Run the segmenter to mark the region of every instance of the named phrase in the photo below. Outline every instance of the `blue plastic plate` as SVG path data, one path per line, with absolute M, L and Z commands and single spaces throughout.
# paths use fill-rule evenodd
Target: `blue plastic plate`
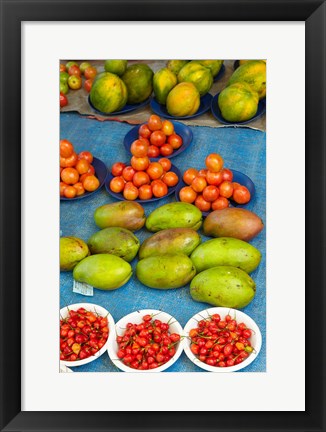
M 181 116 L 179 117 L 175 116 L 171 116 L 167 111 L 166 106 L 158 103 L 154 97 L 150 102 L 150 106 L 154 113 L 165 118 L 178 120 L 185 119 L 191 119 L 197 117 L 201 115 L 209 110 L 211 106 L 211 102 L 213 98 L 212 94 L 207 93 L 207 94 L 200 98 L 200 105 L 198 111 L 194 114 L 190 116 Z
M 228 121 L 223 118 L 220 110 L 218 104 L 218 98 L 220 93 L 217 93 L 213 98 L 211 104 L 211 109 L 212 113 L 214 116 L 220 123 L 230 125 L 236 125 L 247 124 L 255 120 L 263 115 L 266 111 L 266 98 L 260 100 L 258 106 L 257 113 L 250 119 L 245 121 L 239 122 L 232 122 Z
M 98 179 L 100 183 L 100 186 L 95 191 L 91 192 L 85 192 L 83 195 L 77 196 L 73 198 L 60 197 L 60 200 L 65 201 L 71 201 L 86 198 L 94 194 L 100 190 L 103 186 L 107 177 L 108 171 L 106 166 L 104 162 L 94 157 L 93 160 L 92 164 L 95 170 L 95 174 Z
M 176 134 L 180 135 L 182 137 L 183 143 L 181 147 L 173 152 L 170 156 L 161 156 L 164 157 L 171 158 L 176 156 L 185 150 L 189 147 L 191 143 L 193 138 L 193 134 L 190 128 L 182 123 L 173 121 L 174 129 Z M 138 132 L 141 125 L 138 125 L 131 129 L 126 135 L 124 139 L 124 144 L 125 148 L 129 154 L 131 154 L 130 149 L 132 142 L 139 138 Z
M 225 66 L 226 65 L 222 64 L 221 68 L 217 75 L 215 77 L 213 81 L 214 82 L 218 81 L 220 79 L 224 76 L 225 72 Z
M 137 104 L 127 104 L 119 111 L 108 113 L 102 112 L 95 108 L 92 103 L 90 99 L 90 96 L 88 96 L 88 102 L 92 109 L 96 112 L 102 115 L 108 116 L 112 116 L 124 114 L 137 110 L 149 104 L 150 100 L 150 98 L 149 98 L 142 102 Z
M 170 171 L 172 171 L 177 174 L 179 178 L 179 182 L 176 186 L 172 187 L 168 187 L 168 194 L 163 197 L 157 198 L 155 197 L 147 200 L 143 200 L 137 199 L 133 201 L 141 203 L 143 204 L 160 200 L 161 199 L 165 198 L 175 192 L 178 186 L 181 181 L 181 173 L 179 169 L 174 165 L 172 164 Z M 109 185 L 114 176 L 110 173 L 108 175 L 105 183 L 105 187 L 108 193 L 115 198 L 119 200 L 125 200 L 122 193 L 115 193 L 111 191 Z M 156 158 L 152 158 L 151 161 L 157 161 L 160 159 Z M 128 163 L 125 164 L 128 165 Z
M 238 204 L 231 200 L 230 201 L 230 206 L 233 207 L 238 207 L 240 208 L 245 207 L 253 200 L 255 193 L 255 186 L 251 179 L 247 176 L 244 174 L 240 172 L 235 170 L 231 170 L 233 174 L 233 178 L 232 182 L 236 182 L 243 186 L 247 187 L 249 191 L 251 196 L 251 200 L 246 204 L 242 205 Z M 182 181 L 184 180 L 180 180 L 180 181 L 176 187 L 175 195 L 176 201 L 180 201 L 179 197 L 179 193 L 182 188 L 186 186 L 188 186 Z M 203 216 L 207 216 L 210 212 L 202 212 Z

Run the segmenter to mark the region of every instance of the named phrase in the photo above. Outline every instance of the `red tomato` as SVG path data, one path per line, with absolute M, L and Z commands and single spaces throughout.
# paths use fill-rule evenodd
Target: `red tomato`
M 203 177 L 206 179 L 208 170 L 206 169 L 201 169 L 200 171 L 199 169 L 198 176 Z
M 75 187 L 73 186 L 68 186 L 65 188 L 64 189 L 63 193 L 64 197 L 69 198 L 73 198 L 77 195 L 77 191 Z
M 166 172 L 162 178 L 162 180 L 167 186 L 172 187 L 176 185 L 178 183 L 179 179 L 176 173 L 169 171 L 170 172 Z
M 234 182 L 232 182 L 233 189 L 234 191 L 237 187 L 241 186 L 240 183 Z
M 205 187 L 202 193 L 203 197 L 206 201 L 212 202 L 216 200 L 218 198 L 219 194 L 219 190 L 216 186 L 212 185 L 210 185 Z
M 194 205 L 202 211 L 206 212 L 210 211 L 211 207 L 211 203 L 205 200 L 202 195 L 198 195 L 196 199 Z
M 121 176 L 123 172 L 123 171 L 126 166 L 124 163 L 120 162 L 115 162 L 117 163 L 114 163 L 111 169 L 111 172 L 113 176 Z
M 66 66 L 64 64 L 60 64 L 60 72 L 65 72 L 66 70 Z
M 121 176 L 116 176 L 118 177 L 114 177 L 110 182 L 110 190 L 114 192 L 115 193 L 121 193 L 123 190 L 125 186 L 125 181 L 123 177 Z
M 232 182 L 233 178 L 233 174 L 231 170 L 226 168 L 223 168 L 221 171 L 223 179 L 223 181 L 227 181 Z
M 68 105 L 68 99 L 66 95 L 61 92 L 60 93 L 60 108 L 61 108 Z
M 227 198 L 219 196 L 212 204 L 212 209 L 215 210 L 220 210 L 228 207 L 229 205 L 229 200 Z
M 193 203 L 196 199 L 197 197 L 197 193 L 193 190 L 191 186 L 186 186 L 181 189 L 179 193 L 179 197 L 180 201 L 189 203 Z
M 60 157 L 60 166 L 64 168 L 68 167 L 72 167 L 76 165 L 78 158 L 76 153 L 74 151 L 73 154 L 70 156 L 66 158 L 62 157 Z
M 78 159 L 85 159 L 91 164 L 93 161 L 93 156 L 91 152 L 87 151 L 83 151 L 78 154 Z
M 149 138 L 152 132 L 149 128 L 147 124 L 144 124 L 140 126 L 139 131 L 139 136 L 143 137 L 144 138 Z
M 93 175 L 89 175 L 84 179 L 83 184 L 83 188 L 84 186 L 85 190 L 91 192 L 97 190 L 100 184 L 100 183 L 97 177 Z
M 174 132 L 174 126 L 172 122 L 168 120 L 164 120 L 162 123 L 162 130 L 166 136 L 169 136 L 173 134 Z
M 168 188 L 166 184 L 162 181 L 160 180 L 156 180 L 154 184 L 152 184 L 152 191 L 154 196 L 159 198 L 165 196 L 168 192 Z
M 151 162 L 148 167 L 146 171 L 149 176 L 152 180 L 158 179 L 162 176 L 164 171 L 162 165 L 158 162 Z
M 230 198 L 232 196 L 233 192 L 233 187 L 231 183 L 227 181 L 223 181 L 219 186 L 220 197 L 221 196 L 226 198 Z
M 81 76 L 81 72 L 79 66 L 75 65 L 71 65 L 73 66 L 70 66 L 68 70 L 68 74 L 71 76 L 72 75 Z
M 87 79 L 86 81 L 85 79 L 84 86 L 85 90 L 89 93 L 91 90 L 93 83 L 93 79 Z
M 176 134 L 173 134 L 168 137 L 168 144 L 172 145 L 173 149 L 175 150 L 181 147 L 183 143 L 182 137 Z
M 73 144 L 69 141 L 65 139 L 61 140 L 60 141 L 60 156 L 64 158 L 67 158 L 73 155 L 74 149 Z
M 139 140 L 143 141 L 144 142 L 149 146 L 150 144 L 150 142 L 148 138 L 146 138 L 139 136 Z
M 149 145 L 146 143 L 145 139 L 138 139 L 134 141 L 133 141 L 131 145 L 130 150 L 133 156 L 138 157 L 143 157 L 147 156 L 148 150 Z
M 187 185 L 191 185 L 192 182 L 198 174 L 198 170 L 197 170 L 194 168 L 190 168 L 185 171 L 183 176 L 183 180 Z
M 166 158 L 162 158 L 157 161 L 161 164 L 164 170 L 164 171 L 168 172 L 171 168 L 172 165 L 170 159 Z
M 155 115 L 151 115 L 148 121 L 148 128 L 152 131 L 156 131 L 161 129 L 162 127 L 162 122 L 160 117 L 154 114 Z
M 87 173 L 90 167 L 90 166 L 89 162 L 85 159 L 79 159 L 76 164 L 75 167 L 79 174 L 81 175 Z
M 249 202 L 251 198 L 250 191 L 244 186 L 239 186 L 234 190 L 233 197 L 234 201 L 238 203 L 239 204 L 245 204 Z
M 150 183 L 150 179 L 148 174 L 146 172 L 142 171 L 137 171 L 134 175 L 132 180 L 133 184 L 137 187 L 148 184 Z
M 147 184 L 149 185 L 143 185 L 139 187 L 139 198 L 143 200 L 147 200 L 152 198 L 153 195 L 151 185 Z
M 150 161 L 148 157 L 147 156 L 143 157 L 138 157 L 132 156 L 131 161 L 131 166 L 137 171 L 145 171 L 148 167 L 150 163 Z
M 60 196 L 64 196 L 64 190 L 68 185 L 65 183 L 61 181 L 60 184 Z
M 163 156 L 169 156 L 173 153 L 174 149 L 173 149 L 172 145 L 168 144 L 163 144 L 160 148 L 160 154 Z
M 159 156 L 160 155 L 160 151 L 158 147 L 153 145 L 151 145 L 148 147 L 148 151 L 147 156 L 150 158 L 155 158 Z
M 207 185 L 207 183 L 204 177 L 198 176 L 192 181 L 191 186 L 196 192 L 202 192 Z
M 89 171 L 88 169 L 87 174 L 94 175 L 95 174 L 95 170 L 93 165 L 90 165 L 89 167 Z
M 206 176 L 207 183 L 213 185 L 218 186 L 223 180 L 223 178 L 222 171 L 218 172 L 212 172 L 208 170 Z
M 160 130 L 156 130 L 151 134 L 150 139 L 150 143 L 155 146 L 160 147 L 166 142 L 166 135 Z
M 89 79 L 94 79 L 97 74 L 97 70 L 96 67 L 91 66 L 87 68 L 86 68 L 84 72 L 84 75 L 87 81 Z
M 206 157 L 205 162 L 207 169 L 213 172 L 219 172 L 223 167 L 224 162 L 223 161 L 222 157 L 218 154 L 214 153 L 211 153 Z
M 78 182 L 73 185 L 76 190 L 77 191 L 76 196 L 80 196 L 84 194 L 85 192 L 85 190 L 83 186 L 82 182 Z
M 133 177 L 135 173 L 136 172 L 134 168 L 130 166 L 127 166 L 123 169 L 122 174 L 123 178 L 128 182 L 131 182 Z
M 123 191 L 123 195 L 126 200 L 132 200 L 130 201 L 137 199 L 139 194 L 138 189 L 138 188 L 134 186 L 132 182 L 127 182 Z
M 77 170 L 75 168 L 69 167 L 68 168 L 64 168 L 62 172 L 61 173 L 61 180 L 67 184 L 73 185 L 78 182 L 79 178 L 79 174 Z

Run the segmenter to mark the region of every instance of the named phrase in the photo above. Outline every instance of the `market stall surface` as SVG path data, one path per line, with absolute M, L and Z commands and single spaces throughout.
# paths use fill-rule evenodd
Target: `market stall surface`
M 266 132 L 246 127 L 225 127 L 215 128 L 204 126 L 190 126 L 193 133 L 193 141 L 187 150 L 172 159 L 173 164 L 177 166 L 182 174 L 188 167 L 205 168 L 205 159 L 208 154 L 214 152 L 222 155 L 226 167 L 244 173 L 252 179 L 256 188 L 256 195 L 246 208 L 256 213 L 266 224 Z M 136 278 L 135 273 L 125 286 L 113 291 L 103 291 L 95 289 L 92 297 L 84 296 L 73 292 L 73 281 L 72 272 L 60 272 L 60 307 L 85 302 L 101 305 L 109 311 L 116 322 L 130 312 L 142 309 L 160 309 L 174 316 L 183 327 L 193 315 L 204 309 L 211 307 L 209 304 L 196 302 L 191 298 L 188 285 L 182 288 L 167 290 L 158 290 L 149 288 L 141 284 Z M 60 114 L 60 139 L 69 139 L 73 144 L 77 153 L 84 150 L 90 150 L 95 157 L 104 161 L 110 171 L 112 164 L 118 161 L 126 162 L 131 157 L 126 152 L 123 143 L 124 136 L 133 126 L 126 123 L 111 121 L 102 122 L 82 116 L 76 113 L 69 112 Z M 99 206 L 117 201 L 103 188 L 98 192 L 82 200 L 60 201 L 60 224 L 61 236 L 77 236 L 87 242 L 91 235 L 99 230 L 94 221 L 93 214 Z M 263 339 L 262 348 L 256 360 L 240 372 L 266 372 L 266 228 L 250 243 L 262 252 L 261 263 L 251 276 L 256 283 L 256 294 L 254 300 L 241 310 L 255 320 L 261 331 Z M 105 352 L 101 357 L 88 364 L 73 368 L 74 372 L 119 372 Z M 184 353 L 167 372 L 203 372 L 203 370 L 193 364 Z M 152 203 L 143 203 L 147 215 L 161 205 L 175 201 L 174 195 Z M 152 234 L 144 228 L 135 233 L 141 243 Z M 210 239 L 199 230 L 203 241 Z M 134 271 L 137 263 L 137 257 L 131 263 Z

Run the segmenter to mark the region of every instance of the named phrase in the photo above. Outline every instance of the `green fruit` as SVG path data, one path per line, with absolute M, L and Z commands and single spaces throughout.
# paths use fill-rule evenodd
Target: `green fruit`
M 245 241 L 249 241 L 259 234 L 264 227 L 262 220 L 254 213 L 246 209 L 229 207 L 224 209 L 211 212 L 206 218 L 203 224 L 204 235 L 214 237 L 233 237 Z
M 60 271 L 68 271 L 72 270 L 78 263 L 90 254 L 89 249 L 86 243 L 82 239 L 75 237 L 60 237 Z
M 130 278 L 132 274 L 132 269 L 129 263 L 128 263 L 121 258 L 117 256 L 109 254 L 98 254 L 96 255 L 92 255 L 82 260 L 74 269 L 73 276 L 76 281 L 86 283 L 98 289 L 105 290 L 114 290 L 124 285 Z
M 69 88 L 68 84 L 64 82 L 60 82 L 60 93 L 67 94 L 69 90 Z
M 60 72 L 60 83 L 68 83 L 68 80 L 70 75 L 66 72 Z
M 106 72 L 110 72 L 115 74 L 119 76 L 122 76 L 126 70 L 127 68 L 127 60 L 106 60 L 104 64 L 104 68 Z
M 178 83 L 185 82 L 189 82 L 195 85 L 201 96 L 205 95 L 209 91 L 212 86 L 213 82 L 213 77 L 210 69 L 203 66 L 199 63 L 195 61 L 191 61 L 182 68 L 178 74 Z
M 218 100 L 218 105 L 225 120 L 233 122 L 244 121 L 251 119 L 256 113 L 258 109 L 259 98 L 257 93 L 253 91 L 251 87 L 248 84 L 239 82 L 231 85 L 223 89 L 219 95 Z
M 90 98 L 91 102 L 95 108 L 104 113 L 110 113 L 121 110 L 125 106 L 127 102 L 127 89 L 124 83 L 117 75 L 106 72 L 101 74 L 93 83 L 90 93 Z
M 169 93 L 166 100 L 166 108 L 169 114 L 176 117 L 189 116 L 194 114 L 197 112 L 200 105 L 200 94 L 195 85 L 189 82 L 184 82 L 176 85 Z
M 194 277 L 190 285 L 190 294 L 195 301 L 208 303 L 215 306 L 228 307 L 238 309 L 240 309 L 248 305 L 253 299 L 255 295 L 255 283 L 251 277 L 244 271 L 235 267 L 229 266 L 219 266 L 205 270 Z
M 136 271 L 136 275 L 140 282 L 149 287 L 160 289 L 168 289 L 179 288 L 189 283 L 196 273 L 195 267 L 189 257 L 183 254 L 166 254 L 145 258 L 137 263 Z
M 196 248 L 190 257 L 194 264 L 198 273 L 209 268 L 219 266 L 231 266 L 239 268 L 245 272 L 250 273 L 256 269 L 261 260 L 261 255 L 260 251 L 248 243 L 238 239 L 225 237 L 209 240 L 203 243 Z
M 74 65 L 79 67 L 78 63 L 74 61 L 70 61 L 68 62 L 67 62 L 65 66 L 66 66 L 66 70 L 68 71 L 70 67 Z
M 113 203 L 104 205 L 97 208 L 94 213 L 94 220 L 97 226 L 102 229 L 109 227 L 120 227 L 125 228 L 131 231 L 136 231 L 142 228 L 145 224 L 146 218 L 143 207 L 139 203 L 130 201 L 121 201 Z
M 137 237 L 130 231 L 124 228 L 118 227 L 110 227 L 102 230 L 92 235 L 88 241 L 88 246 L 92 254 L 98 254 L 105 253 L 114 255 L 118 256 L 128 262 L 132 261 L 136 255 L 140 246 L 140 243 Z
M 209 68 L 213 77 L 216 77 L 220 70 L 222 66 L 224 61 L 222 60 L 198 60 L 197 62 L 204 66 L 205 67 Z
M 236 69 L 229 80 L 228 85 L 231 85 L 237 82 L 244 82 L 251 86 L 254 91 L 258 93 L 260 100 L 266 96 L 266 62 L 262 60 L 253 60 L 247 62 Z
M 91 67 L 91 64 L 88 62 L 82 62 L 79 67 L 80 70 L 83 75 L 85 71 L 88 67 Z
M 154 74 L 153 81 L 153 87 L 155 96 L 157 101 L 161 104 L 165 104 L 168 94 L 177 83 L 177 76 L 167 68 L 163 68 L 158 71 Z
M 151 94 L 153 90 L 153 76 L 154 74 L 152 70 L 148 65 L 144 64 L 134 64 L 126 68 L 126 72 L 122 75 L 122 79 L 127 87 L 128 95 L 128 104 L 133 104 L 140 103 L 147 99 Z
M 169 60 L 167 63 L 167 68 L 176 75 L 178 75 L 179 71 L 190 61 L 188 60 Z
M 173 228 L 191 228 L 197 231 L 200 227 L 202 223 L 202 212 L 195 206 L 191 204 L 183 202 L 172 202 L 164 205 L 154 210 L 149 216 L 146 221 L 146 228 L 150 231 L 155 232 L 166 229 Z
M 139 260 L 151 256 L 166 254 L 181 253 L 189 256 L 201 242 L 201 237 L 195 230 L 188 228 L 172 228 L 160 231 L 145 240 L 142 244 L 139 250 Z

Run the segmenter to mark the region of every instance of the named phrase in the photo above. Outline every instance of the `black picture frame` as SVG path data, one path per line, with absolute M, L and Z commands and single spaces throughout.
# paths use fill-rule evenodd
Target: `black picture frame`
M 269 1 L 232 0 L 174 1 L 172 19 L 165 1 L 78 1 L 68 0 L 63 3 L 57 0 L 49 1 L 30 1 L 0 0 L 1 30 L 1 148 L 0 161 L 1 165 L 0 268 L 1 287 L 0 296 L 1 322 L 0 345 L 0 427 L 1 431 L 73 431 L 207 431 L 211 430 L 254 431 L 326 431 L 326 365 L 325 348 L 326 344 L 325 250 L 325 36 L 325 16 L 326 6 L 324 1 L 305 0 Z M 254 412 L 227 412 L 146 412 L 146 423 L 144 412 L 123 413 L 115 412 L 21 412 L 21 354 L 20 350 L 21 330 L 21 271 L 21 179 L 19 175 L 7 183 L 10 174 L 21 162 L 21 130 L 19 126 L 21 117 L 21 22 L 26 21 L 116 21 L 305 21 L 306 60 L 305 64 L 306 154 L 306 225 L 305 236 L 306 258 L 306 408 L 305 412 Z M 304 233 L 298 233 L 302 238 L 304 245 Z

